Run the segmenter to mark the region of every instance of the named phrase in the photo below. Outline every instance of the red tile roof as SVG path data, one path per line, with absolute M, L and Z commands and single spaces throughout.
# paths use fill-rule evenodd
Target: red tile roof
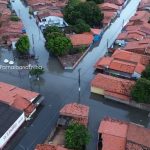
M 102 120 L 99 128 L 98 132 L 102 134 L 102 146 L 103 144 L 102 150 L 125 150 L 126 140 L 128 125 L 127 123 L 117 120 L 115 120 L 110 118 L 106 118 Z
M 24 112 L 28 114 L 30 113 L 35 109 L 35 105 L 33 104 L 32 103 L 34 99 L 38 96 L 39 96 L 39 93 L 32 92 L 27 90 L 23 89 L 17 87 L 6 83 L 0 82 L 0 101 L 4 101 L 3 102 L 8 104 L 9 105 L 21 110 L 26 111 Z
M 130 91 L 132 87 L 135 83 L 134 81 L 123 79 L 102 74 L 97 74 L 93 80 L 92 79 L 91 86 L 94 87 L 99 88 L 104 90 L 104 94 L 108 94 L 110 93 L 115 94 L 115 96 L 119 95 L 119 98 L 123 98 L 120 100 L 129 100 L 130 98 Z
M 37 15 L 39 18 L 40 19 L 50 16 L 52 16 L 63 17 L 63 13 L 62 15 L 61 11 L 57 10 L 49 10 L 45 11 L 40 11 Z
M 122 72 L 127 73 L 132 73 L 130 74 L 134 73 L 134 72 L 136 65 L 131 63 L 121 61 L 117 60 L 113 60 L 110 64 L 109 67 L 110 69 Z
M 150 129 L 147 129 L 139 125 L 131 123 L 127 123 L 122 121 L 110 118 L 104 118 L 101 122 L 98 131 L 102 138 L 102 150 L 149 150 L 150 148 L 150 139 L 149 141 L 150 133 Z M 101 138 L 98 139 L 101 140 Z
M 124 32 L 120 34 L 119 35 L 117 39 L 120 40 L 142 40 L 146 35 L 146 34 L 142 32 L 135 30 L 137 31 L 130 31 Z
M 103 22 L 102 20 L 103 24 L 107 25 L 109 22 L 110 24 L 110 22 L 112 18 L 115 14 L 115 12 L 111 11 L 103 11 L 104 17 Z
M 118 5 L 117 5 L 110 3 L 101 3 L 103 4 L 98 4 L 98 7 L 103 11 L 113 11 L 111 10 L 116 11 L 120 8 Z
M 104 57 L 99 60 L 98 61 L 95 66 L 98 69 L 103 69 L 101 70 L 108 69 L 109 69 L 121 72 L 132 74 L 135 72 L 139 73 L 140 74 L 144 71 L 145 67 L 144 65 L 143 67 L 143 65 L 139 63 L 135 63 L 127 61 L 116 59 L 113 57 Z
M 132 124 L 129 124 L 127 135 L 127 140 L 130 142 L 132 142 L 137 145 L 142 145 L 139 147 L 141 148 L 136 150 L 142 150 L 142 146 L 143 148 L 144 146 L 150 149 L 150 129 L 146 129 L 146 128 L 130 123 Z
M 100 29 L 91 28 L 91 33 L 94 35 L 99 35 L 101 31 Z
M 50 144 L 38 144 L 35 149 L 36 150 L 68 150 L 68 149 L 63 147 Z
M 117 5 L 122 5 L 124 2 L 124 0 L 104 0 L 104 2 L 109 3 L 113 3 Z
M 150 35 L 150 24 L 148 23 L 146 23 L 142 25 L 140 29 L 140 31 L 145 33 L 149 35 Z
M 134 16 L 129 20 L 132 21 L 139 21 L 148 22 L 150 15 L 147 11 L 137 11 L 135 15 L 136 16 Z
M 128 42 L 126 45 L 123 49 L 124 50 L 125 50 L 137 53 L 142 54 L 150 54 L 150 49 L 149 42 L 148 42 L 150 39 L 148 40 L 142 39 L 144 40 L 138 41 Z
M 112 56 L 114 58 L 119 60 L 123 60 L 128 62 L 139 63 L 143 65 L 148 65 L 150 62 L 150 56 L 143 55 L 135 53 L 122 50 L 118 49 L 117 51 L 116 49 Z
M 139 7 L 140 8 L 142 9 L 143 8 L 147 6 L 149 6 L 150 8 L 150 5 L 149 0 L 141 0 Z
M 72 104 L 66 104 L 60 111 L 60 115 L 72 117 L 77 119 L 76 120 L 80 122 L 82 124 L 87 125 L 88 121 L 89 109 L 89 107 L 84 105 L 75 103 L 70 103 Z
M 101 122 L 99 129 L 98 128 L 98 133 L 104 133 L 106 134 L 115 136 L 125 138 L 127 135 L 128 124 L 122 121 L 110 118 L 104 118 Z
M 136 31 L 136 30 L 140 31 L 141 25 L 128 25 L 130 26 L 126 26 L 125 29 L 127 31 Z
M 81 45 L 89 46 L 93 41 L 93 35 L 90 33 L 85 33 L 81 34 L 73 34 L 68 36 L 70 39 L 74 47 L 75 46 L 83 46 Z

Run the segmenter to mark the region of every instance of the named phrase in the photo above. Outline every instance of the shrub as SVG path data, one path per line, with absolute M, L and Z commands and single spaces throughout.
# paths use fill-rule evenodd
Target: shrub
M 142 73 L 142 77 L 147 79 L 150 80 L 150 65 L 148 65 L 144 71 Z
M 25 35 L 21 37 L 17 42 L 15 46 L 16 46 L 16 49 L 19 53 L 24 54 L 25 54 L 29 51 L 30 45 L 29 41 L 28 36 Z
M 150 103 L 150 81 L 146 79 L 142 78 L 138 80 L 135 85 L 132 89 L 131 91 L 131 95 L 134 101 L 135 100 L 136 102 L 143 103 Z
M 88 144 L 90 140 L 90 135 L 87 128 L 85 126 L 75 123 L 74 123 L 70 125 L 69 126 L 65 133 L 65 146 L 70 149 L 78 150 L 82 150 L 84 146 Z
M 34 75 L 38 77 L 40 75 L 44 73 L 44 68 L 34 68 L 32 69 L 31 69 L 29 73 L 30 73 L 31 76 L 35 76 Z
M 20 21 L 20 18 L 17 16 L 11 16 L 10 19 L 12 21 Z

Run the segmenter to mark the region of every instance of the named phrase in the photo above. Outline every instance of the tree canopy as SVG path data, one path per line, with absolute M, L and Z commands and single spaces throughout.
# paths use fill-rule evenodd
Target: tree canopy
M 146 78 L 146 79 L 150 80 L 150 65 L 148 65 L 144 71 L 142 73 L 142 78 Z
M 70 149 L 81 150 L 82 150 L 84 146 L 88 144 L 90 140 L 90 135 L 88 130 L 85 126 L 75 123 L 74 123 L 70 125 L 69 126 L 66 131 L 65 134 L 65 146 Z
M 44 73 L 44 68 L 38 68 L 38 65 L 37 68 L 32 68 L 29 73 L 30 73 L 31 76 L 38 76 Z
M 136 83 L 132 90 L 131 89 L 131 93 L 133 100 L 134 100 L 140 103 L 150 103 L 150 80 L 148 80 L 144 78 L 140 78 Z
M 45 38 L 47 38 L 49 34 L 54 33 L 52 32 L 62 33 L 60 29 L 56 26 L 48 26 L 46 29 L 45 28 L 43 33 Z
M 97 4 L 105 3 L 104 2 L 104 0 L 86 0 L 89 1 L 93 1 Z
M 29 39 L 27 35 L 25 35 L 21 37 L 17 42 L 15 46 L 16 46 L 16 50 L 20 53 L 22 54 L 26 54 L 29 50 L 30 46 Z
M 90 26 L 87 24 L 86 24 L 84 20 L 80 19 L 79 20 L 78 18 L 77 23 L 78 24 L 74 25 L 73 30 L 76 31 L 74 32 L 78 34 L 81 33 L 86 32 L 90 32 Z
M 69 51 L 72 47 L 72 45 L 70 39 L 69 39 L 62 34 L 57 32 L 52 32 L 54 33 L 49 34 L 46 40 L 46 41 L 45 45 L 48 51 L 53 53 L 54 55 L 58 56 L 62 56 L 68 53 Z
M 100 9 L 98 7 L 95 2 L 91 1 L 86 2 L 82 3 L 82 2 L 75 5 L 72 5 L 72 3 L 70 3 L 65 7 L 64 12 L 64 19 L 69 23 L 72 25 L 75 25 L 78 19 L 81 19 L 85 21 L 85 23 L 86 23 L 92 27 L 96 26 L 100 26 L 101 22 L 103 19 L 103 14 L 102 14 Z

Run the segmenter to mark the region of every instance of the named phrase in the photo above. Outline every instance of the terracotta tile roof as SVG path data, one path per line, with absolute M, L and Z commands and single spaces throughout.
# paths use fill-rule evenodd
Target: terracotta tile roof
M 131 123 L 127 123 L 122 121 L 106 117 L 101 121 L 98 131 L 98 133 L 101 134 L 102 140 L 102 150 L 149 150 L 150 148 L 150 139 L 149 141 L 150 133 L 150 129 L 145 128 L 139 125 Z M 101 138 L 98 139 L 101 140 Z
M 146 34 L 142 32 L 135 30 L 137 31 L 130 31 L 124 32 L 120 34 L 119 35 L 117 39 L 120 40 L 132 40 L 130 39 L 135 40 L 142 40 L 145 36 L 146 38 Z
M 149 35 L 150 35 L 150 24 L 148 23 L 146 23 L 142 25 L 140 29 L 140 31 L 145 33 Z
M 141 74 L 143 74 L 141 73 L 145 70 L 145 66 L 143 66 L 143 65 L 138 63 L 135 68 L 134 72 Z
M 120 94 L 107 91 L 105 91 L 105 96 L 106 96 L 116 99 L 116 98 L 122 101 L 129 101 L 130 100 L 129 96 Z
M 93 35 L 90 33 L 85 33 L 81 34 L 75 34 L 69 35 L 69 37 L 74 47 L 75 46 L 83 46 L 81 45 L 89 46 L 93 41 Z
M 128 73 L 132 73 L 130 74 L 134 73 L 134 72 L 136 65 L 131 63 L 121 61 L 117 60 L 113 60 L 110 64 L 109 67 L 110 69 L 118 71 Z
M 140 74 L 142 73 L 145 68 L 145 66 L 143 66 L 143 65 L 139 63 L 135 63 L 127 61 L 116 59 L 113 57 L 104 57 L 99 60 L 98 61 L 95 66 L 98 70 L 99 69 L 105 70 L 103 69 L 109 69 L 121 72 L 132 74 L 135 72 L 139 73 Z
M 60 110 L 60 114 L 62 115 L 76 117 L 88 117 L 89 111 L 89 107 L 84 105 L 75 103 L 70 103 L 72 104 L 67 104 Z
M 143 148 L 141 147 L 144 146 L 150 149 L 150 129 L 146 129 L 146 128 L 130 123 L 132 124 L 129 124 L 127 135 L 127 140 L 130 142 L 132 142 L 136 144 L 137 145 L 142 145 L 139 147 Z M 136 150 L 140 150 L 142 149 L 138 149 Z
M 139 7 L 139 8 L 143 8 L 147 6 L 149 6 L 150 8 L 150 5 L 149 0 L 141 0 Z
M 63 147 L 50 144 L 38 144 L 35 149 L 36 150 L 69 150 Z
M 150 47 L 148 42 L 146 41 L 148 40 L 141 40 L 143 41 L 138 41 L 128 42 L 125 47 L 121 48 L 124 50 L 125 50 L 137 53 L 142 54 L 150 54 Z
M 12 85 L 6 83 L 0 82 L 0 100 L 5 103 L 9 104 L 9 105 L 21 110 L 24 110 L 28 115 L 28 113 L 33 111 L 35 108 L 35 107 L 32 103 L 34 99 L 38 96 L 39 96 L 39 93 L 32 92 L 27 90 L 22 89 Z M 27 109 L 27 113 L 26 111 Z
M 82 124 L 87 125 L 88 121 L 89 109 L 89 107 L 84 105 L 75 103 L 70 103 L 72 104 L 66 104 L 60 111 L 60 115 L 72 117 L 78 122 Z
M 129 26 L 126 26 L 125 29 L 127 31 L 133 31 L 140 30 L 141 26 L 142 25 L 133 25 Z
M 106 134 L 102 134 L 103 145 L 102 150 L 125 150 L 126 140 L 125 138 L 118 137 Z
M 104 0 L 104 2 L 109 3 L 113 3 L 117 5 L 122 5 L 124 2 L 124 0 Z
M 102 4 L 98 4 L 98 7 L 103 11 L 110 11 L 108 10 L 113 11 L 111 10 L 116 11 L 119 9 L 119 6 L 111 3 L 104 3 Z
M 7 5 L 8 3 L 8 1 L 6 0 L 0 0 L 0 4 L 4 4 Z
M 91 28 L 91 33 L 94 35 L 99 35 L 101 31 L 100 29 Z
M 132 21 L 137 21 L 137 20 L 141 21 L 148 22 L 150 15 L 147 11 L 137 11 L 135 15 L 136 16 L 134 16 L 129 20 Z
M 102 146 L 103 144 L 102 150 L 125 150 L 126 140 L 128 125 L 127 123 L 119 121 L 120 120 L 117 120 L 109 118 L 106 118 L 102 120 L 100 126 L 98 130 L 99 131 L 97 132 L 102 134 Z
M 51 3 L 51 1 L 47 0 L 28 0 L 28 4 L 32 6 L 33 5 L 44 4 L 42 5 L 47 4 Z
M 94 87 L 99 88 L 104 90 L 104 94 L 106 93 L 107 95 L 107 92 L 118 94 L 122 96 L 123 95 L 124 97 L 124 95 L 128 97 L 128 101 L 130 97 L 130 90 L 135 83 L 134 81 L 123 79 L 115 77 L 114 77 L 107 75 L 101 74 L 97 74 L 93 80 L 92 79 L 91 86 Z
M 112 56 L 114 58 L 119 60 L 123 60 L 129 62 L 137 63 L 141 63 L 143 65 L 148 65 L 150 62 L 150 56 L 148 56 L 140 54 L 135 53 L 122 50 L 118 50 L 120 49 L 116 50 L 115 51 Z
M 111 11 L 103 11 L 104 17 L 103 22 L 102 20 L 103 24 L 107 25 L 109 22 L 110 24 L 110 22 L 112 18 L 115 14 L 115 12 Z
M 113 59 L 112 57 L 103 57 L 99 59 L 95 65 L 96 68 L 99 69 L 103 69 L 103 67 L 106 67 L 107 69 L 107 65 L 108 67 Z
M 98 128 L 98 133 L 104 133 L 110 135 L 117 136 L 119 137 L 126 138 L 127 134 L 128 124 L 125 122 L 118 120 L 110 118 L 104 118 L 101 122 L 99 129 Z
M 61 11 L 57 10 L 45 10 L 47 11 L 42 11 L 38 12 L 37 17 L 38 15 L 39 19 L 46 18 L 44 17 L 52 16 L 63 17 L 63 13 L 62 15 Z

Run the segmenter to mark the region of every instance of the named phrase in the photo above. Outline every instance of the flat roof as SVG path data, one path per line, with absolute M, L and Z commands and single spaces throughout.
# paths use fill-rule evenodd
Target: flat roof
M 9 106 L 10 105 L 0 102 L 0 137 L 2 137 L 5 133 L 12 125 L 21 115 L 23 112 L 19 110 Z

